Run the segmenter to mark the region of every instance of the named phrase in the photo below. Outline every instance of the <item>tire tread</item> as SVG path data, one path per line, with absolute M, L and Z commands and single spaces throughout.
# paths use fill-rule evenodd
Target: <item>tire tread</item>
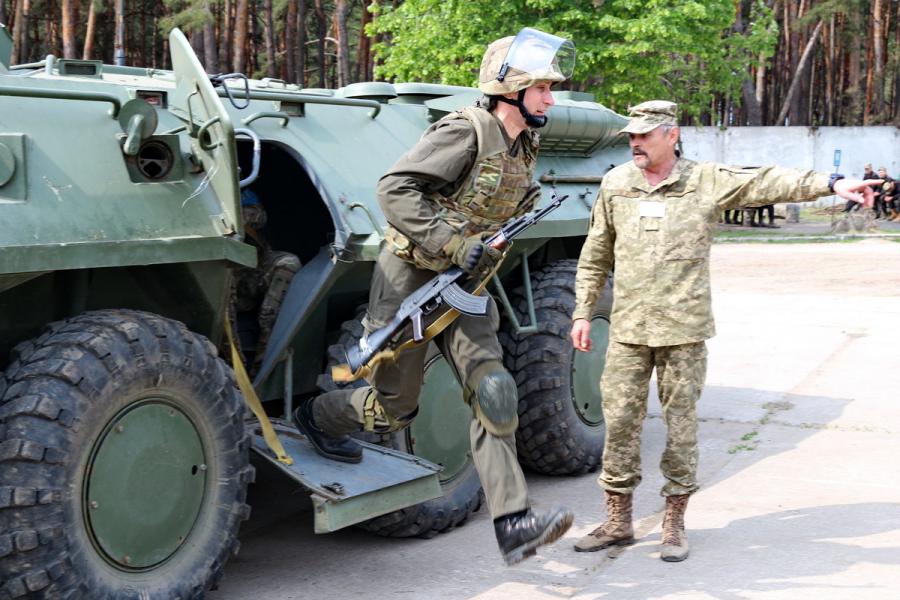
M 188 370 L 209 389 L 214 390 L 213 427 L 218 434 L 237 441 L 222 468 L 236 468 L 241 484 L 222 530 L 219 556 L 201 558 L 203 562 L 187 580 L 161 582 L 152 595 L 169 598 L 200 598 L 221 579 L 225 560 L 238 549 L 237 528 L 249 516 L 245 487 L 253 478 L 248 454 L 249 434 L 244 428 L 242 403 L 230 369 L 225 368 L 210 342 L 180 323 L 147 312 L 113 309 L 90 312 L 49 324 L 42 335 L 14 346 L 9 367 L 0 377 L 0 460 L 12 475 L 0 490 L 0 582 L 0 598 L 127 598 L 92 580 L 92 573 L 79 573 L 72 560 L 62 504 L 65 493 L 53 484 L 64 480 L 84 412 L 91 404 L 100 401 L 104 387 L 130 367 L 153 385 L 148 365 L 168 365 Z M 130 590 L 135 598 L 142 592 Z

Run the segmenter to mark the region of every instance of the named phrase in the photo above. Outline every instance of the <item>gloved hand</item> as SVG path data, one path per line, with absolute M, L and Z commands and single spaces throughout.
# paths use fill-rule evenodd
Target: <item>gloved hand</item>
M 455 233 L 443 249 L 451 262 L 460 267 L 469 274 L 486 275 L 496 264 L 502 256 L 502 252 L 485 244 L 479 235 L 464 237 Z

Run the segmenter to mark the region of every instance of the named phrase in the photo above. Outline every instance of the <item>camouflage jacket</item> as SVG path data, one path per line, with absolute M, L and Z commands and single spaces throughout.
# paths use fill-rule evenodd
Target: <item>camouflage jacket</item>
M 606 175 L 592 211 L 590 229 L 580 256 L 576 278 L 576 304 L 573 319 L 588 318 L 609 274 L 615 270 L 614 300 L 612 309 L 610 339 L 620 342 L 658 347 L 702 341 L 715 335 L 711 303 L 709 260 L 711 236 L 720 211 L 775 203 L 808 201 L 832 193 L 828 187 L 828 175 L 777 167 L 747 169 L 679 159 L 668 178 L 651 187 L 633 161 L 615 168 Z
M 459 113 L 452 113 L 430 127 L 415 146 L 398 160 L 379 182 L 377 192 L 380 205 L 387 219 L 386 247 L 397 255 L 421 268 L 437 271 L 445 270 L 450 264 L 442 250 L 455 232 L 464 235 L 495 230 L 510 217 L 530 211 L 540 195 L 540 188 L 532 179 L 539 138 L 535 131 L 525 130 L 514 140 L 509 139 L 500 120 L 482 108 L 470 107 Z

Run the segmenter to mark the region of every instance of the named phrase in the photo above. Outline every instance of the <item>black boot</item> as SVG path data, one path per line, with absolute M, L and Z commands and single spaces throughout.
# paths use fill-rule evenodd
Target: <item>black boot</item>
M 317 453 L 327 458 L 348 463 L 359 463 L 362 459 L 362 447 L 355 441 L 346 435 L 336 438 L 332 437 L 316 426 L 312 414 L 312 407 L 313 401 L 306 401 L 293 412 L 293 421 L 300 432 L 304 434 Z
M 535 513 L 530 509 L 521 512 L 503 516 L 494 520 L 495 532 L 500 550 L 507 565 L 513 565 L 536 554 L 537 546 L 551 543 L 562 537 L 572 524 L 574 519 L 574 514 L 570 510 L 560 507 L 554 507 L 550 511 L 542 513 Z

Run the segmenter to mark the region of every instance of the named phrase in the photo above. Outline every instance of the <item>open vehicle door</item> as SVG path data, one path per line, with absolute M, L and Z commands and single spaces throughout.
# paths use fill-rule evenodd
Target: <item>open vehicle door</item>
M 242 233 L 239 216 L 240 196 L 234 129 L 224 106 L 184 34 L 177 28 L 172 30 L 169 37 L 173 70 L 175 75 L 176 89 L 170 101 L 170 109 L 173 114 L 186 121 L 194 153 L 201 161 L 206 174 L 206 179 L 213 188 L 222 205 L 222 220 L 226 233 Z

